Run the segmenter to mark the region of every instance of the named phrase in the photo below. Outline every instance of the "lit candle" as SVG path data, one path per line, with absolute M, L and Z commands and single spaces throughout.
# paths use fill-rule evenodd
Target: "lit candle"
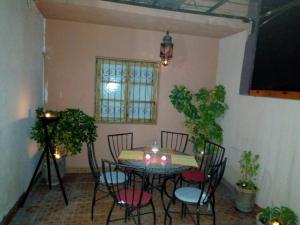
M 276 221 L 272 222 L 272 225 L 280 225 L 280 223 Z
M 59 153 L 55 153 L 54 155 L 56 159 L 60 159 L 61 157 Z
M 246 187 L 246 184 L 244 183 L 242 183 L 242 187 Z
M 45 117 L 48 118 L 50 118 L 52 116 L 50 112 L 46 112 L 48 113 L 45 113 Z
M 146 154 L 145 157 L 146 160 L 149 160 L 151 158 L 150 154 Z
M 166 161 L 167 159 L 167 158 L 164 154 L 161 158 L 162 161 Z
M 201 155 L 204 155 L 204 151 L 201 151 Z

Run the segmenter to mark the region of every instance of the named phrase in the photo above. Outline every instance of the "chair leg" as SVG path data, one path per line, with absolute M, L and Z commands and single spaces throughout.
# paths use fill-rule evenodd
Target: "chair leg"
M 167 206 L 165 213 L 164 221 L 164 225 L 167 225 L 167 218 L 168 216 L 170 220 L 169 221 L 169 225 L 172 225 L 172 218 L 169 214 L 168 212 L 170 207 L 172 203 L 172 200 L 170 200 Z
M 215 214 L 214 202 L 211 203 L 213 218 L 213 225 L 215 225 L 216 221 Z
M 140 207 L 137 207 L 137 211 L 138 221 L 138 223 L 136 224 L 141 225 L 141 218 L 140 211 Z
M 195 224 L 200 225 L 200 210 L 201 209 L 197 208 L 196 215 L 197 219 L 196 217 L 197 221 L 197 223 Z
M 184 203 L 182 201 L 181 206 L 181 219 L 183 219 L 184 215 Z
M 115 202 L 113 202 L 113 204 L 110 210 L 109 214 L 107 218 L 106 225 L 109 225 L 110 220 L 112 212 L 115 206 Z
M 153 222 L 154 220 L 153 224 L 156 225 L 156 214 L 154 205 L 152 199 L 151 201 L 151 205 L 153 213 Z
M 94 190 L 92 203 L 91 212 L 91 220 L 93 220 L 94 208 L 96 200 L 96 195 L 98 187 L 98 183 L 96 181 L 95 183 Z

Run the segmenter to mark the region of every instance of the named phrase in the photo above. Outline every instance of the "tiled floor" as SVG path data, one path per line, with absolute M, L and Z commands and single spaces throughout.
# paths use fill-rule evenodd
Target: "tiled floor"
M 69 205 L 65 207 L 61 191 L 57 185 L 50 191 L 45 183 L 41 182 L 30 194 L 25 204 L 24 208 L 20 209 L 10 225 L 90 225 L 97 224 L 101 225 L 106 223 L 106 217 L 113 201 L 108 197 L 96 203 L 94 221 L 91 221 L 90 214 L 93 185 L 94 185 L 92 176 L 88 174 L 69 174 L 64 176 L 64 182 L 69 201 Z M 235 210 L 232 195 L 225 186 L 220 185 L 216 194 L 216 205 L 217 225 L 255 225 L 255 216 L 256 212 L 249 214 L 241 213 Z M 156 206 L 157 220 L 157 225 L 163 224 L 164 213 L 158 192 L 154 192 L 154 202 Z M 188 215 L 185 219 L 181 220 L 179 216 L 175 215 L 173 221 L 173 225 L 188 225 L 193 224 Z M 142 224 L 149 225 L 153 224 L 152 215 L 147 215 L 142 217 Z M 208 216 L 201 216 L 201 225 L 208 225 L 212 224 L 212 217 Z M 123 212 L 120 208 L 116 207 L 113 216 L 123 216 Z M 124 220 L 110 224 L 124 224 Z M 133 221 L 129 221 L 128 224 L 134 224 Z

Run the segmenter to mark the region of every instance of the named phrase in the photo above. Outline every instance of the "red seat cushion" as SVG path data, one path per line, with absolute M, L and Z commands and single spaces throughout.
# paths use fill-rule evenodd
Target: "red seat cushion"
M 118 201 L 119 201 L 125 204 L 134 206 L 135 208 L 139 203 L 139 202 L 141 194 L 141 190 L 137 189 L 129 188 L 128 189 L 124 189 L 120 191 L 117 195 Z M 143 190 L 141 202 L 140 203 L 142 206 L 147 204 L 150 202 L 151 198 L 151 194 Z
M 190 171 L 185 171 L 181 173 L 183 179 L 187 181 L 196 182 L 201 182 L 205 181 L 208 177 L 204 172 L 197 170 L 188 170 Z

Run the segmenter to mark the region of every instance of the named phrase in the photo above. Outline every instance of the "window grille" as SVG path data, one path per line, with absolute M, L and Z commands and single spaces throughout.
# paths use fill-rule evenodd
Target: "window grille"
M 101 58 L 97 58 L 96 63 L 96 118 L 98 122 L 119 123 L 156 123 L 157 113 L 158 81 L 158 73 L 159 63 L 155 62 L 148 62 L 125 60 L 121 60 Z

